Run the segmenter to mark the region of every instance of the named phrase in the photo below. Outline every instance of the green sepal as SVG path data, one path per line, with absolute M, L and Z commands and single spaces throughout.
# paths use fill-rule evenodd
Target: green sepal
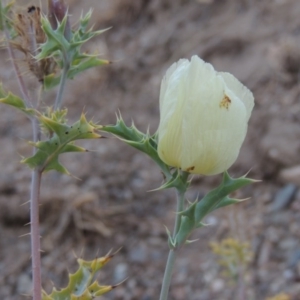
M 178 169 L 177 169 L 167 181 L 161 186 L 153 191 L 162 190 L 164 189 L 175 188 L 179 191 L 186 191 L 190 184 L 190 181 L 187 180 L 189 174 L 185 172 L 183 172 Z
M 168 180 L 170 180 L 172 177 L 169 166 L 164 163 L 159 157 L 157 151 L 157 143 L 155 135 L 151 136 L 149 133 L 145 134 L 140 131 L 136 128 L 134 124 L 129 127 L 126 125 L 121 116 L 118 116 L 116 125 L 106 125 L 101 128 L 101 131 L 109 132 L 116 136 L 122 141 L 146 154 L 150 157 L 157 163 Z
M 181 220 L 180 227 L 175 239 L 176 245 L 179 246 L 183 244 L 194 229 L 203 226 L 202 219 L 208 214 L 214 210 L 219 208 L 240 202 L 242 200 L 233 199 L 228 196 L 231 193 L 239 189 L 240 188 L 258 181 L 251 179 L 245 177 L 245 176 L 235 179 L 229 176 L 228 172 L 224 172 L 222 181 L 220 185 L 205 195 L 200 201 L 196 201 L 189 206 L 186 210 L 180 212 L 181 216 Z
M 29 108 L 27 108 L 24 101 L 19 97 L 15 95 L 10 92 L 6 93 L 3 88 L 2 84 L 0 84 L 0 103 L 3 103 L 11 106 L 19 110 L 24 113 L 28 116 L 30 116 L 34 115 L 35 111 L 33 109 Z
M 100 130 L 111 133 L 125 141 L 139 142 L 144 139 L 145 135 L 134 126 L 134 124 L 133 124 L 129 127 L 126 125 L 121 116 L 118 116 L 116 125 L 106 125 Z
M 91 261 L 85 261 L 81 259 L 78 259 L 79 269 L 74 273 L 69 275 L 69 283 L 67 287 L 60 290 L 53 288 L 52 292 L 48 295 L 44 290 L 42 296 L 42 300 L 79 300 L 77 299 L 86 300 L 91 300 L 110 291 L 117 286 L 110 285 L 106 286 L 101 285 L 96 281 L 92 282 L 95 275 L 107 262 L 111 260 L 112 255 L 108 255 Z

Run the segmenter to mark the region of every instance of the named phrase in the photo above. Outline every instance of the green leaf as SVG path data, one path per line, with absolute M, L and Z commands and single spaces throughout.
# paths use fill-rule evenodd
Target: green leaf
M 53 288 L 52 292 L 48 295 L 44 290 L 42 296 L 42 300 L 91 300 L 112 290 L 117 286 L 107 285 L 101 285 L 96 281 L 92 282 L 95 275 L 106 263 L 110 261 L 113 255 L 107 255 L 107 256 L 95 259 L 91 261 L 86 261 L 81 259 L 77 259 L 79 266 L 78 270 L 74 273 L 69 275 L 69 282 L 67 287 L 60 290 Z
M 70 126 L 63 122 L 58 122 L 59 117 L 64 120 L 65 112 L 60 114 L 56 113 L 51 114 L 52 118 L 41 115 L 37 117 L 45 129 L 46 127 L 51 134 L 51 138 L 45 141 L 41 141 L 36 143 L 30 143 L 38 149 L 33 156 L 24 159 L 20 162 L 27 164 L 31 168 L 38 168 L 42 171 L 46 171 L 55 170 L 61 173 L 70 175 L 65 167 L 59 162 L 59 156 L 64 153 L 71 152 L 87 152 L 87 150 L 74 144 L 74 141 L 81 139 L 93 139 L 101 137 L 96 131 L 101 127 L 88 122 L 82 113 L 80 120 Z
M 205 195 L 200 201 L 196 201 L 190 205 L 187 209 L 180 213 L 181 215 L 181 222 L 180 227 L 175 239 L 176 245 L 182 245 L 195 228 L 201 227 L 203 218 L 212 211 L 221 207 L 227 206 L 239 202 L 239 200 L 230 198 L 228 195 L 242 187 L 246 186 L 257 181 L 252 179 L 246 178 L 245 176 L 235 179 L 230 177 L 228 173 L 224 172 L 222 181 L 220 185 Z
M 72 79 L 81 72 L 93 67 L 109 64 L 109 61 L 99 59 L 97 54 L 93 55 L 89 55 L 81 52 L 80 49 L 82 45 L 92 38 L 106 31 L 108 29 L 95 31 L 91 29 L 87 30 L 87 25 L 91 17 L 91 10 L 85 16 L 81 18 L 78 29 L 72 33 L 70 40 L 65 39 L 65 30 L 67 23 L 67 14 L 61 22 L 58 22 L 58 28 L 53 29 L 48 19 L 44 17 L 41 19 L 42 27 L 47 38 L 46 42 L 41 45 L 41 52 L 36 57 L 38 60 L 50 57 L 54 57 L 58 66 L 65 69 L 67 72 L 67 78 Z M 45 90 L 48 90 L 58 85 L 60 81 L 61 74 L 57 75 L 51 74 L 46 76 L 43 82 Z
M 76 75 L 83 72 L 84 71 L 93 67 L 110 64 L 110 62 L 106 60 L 102 60 L 95 56 L 85 56 L 81 58 L 78 64 L 73 64 L 67 75 L 69 79 L 73 79 Z
M 47 38 L 46 42 L 45 43 L 41 45 L 41 51 L 36 57 L 37 60 L 46 59 L 44 58 L 52 57 L 56 51 L 60 51 L 66 55 L 70 48 L 70 44 L 66 39 L 64 35 L 64 32 L 67 20 L 67 15 L 66 15 L 63 20 L 62 22 L 58 22 L 58 24 L 57 29 L 54 30 L 51 25 L 49 21 L 46 17 L 42 17 L 41 20 L 42 28 Z
M 72 66 L 69 71 L 68 70 L 67 77 L 68 79 L 72 79 L 77 75 L 81 73 L 90 68 L 103 65 L 106 65 L 110 63 L 109 61 L 100 59 L 95 56 L 84 56 L 74 64 Z M 45 90 L 49 90 L 59 85 L 61 79 L 61 75 L 59 76 L 54 75 L 56 74 L 50 74 L 44 77 L 44 82 L 43 82 Z
M 27 108 L 24 101 L 19 97 L 15 95 L 10 92 L 6 93 L 3 88 L 2 84 L 0 84 L 0 103 L 3 103 L 11 106 L 19 110 L 24 113 L 28 116 L 30 116 L 34 115 L 35 111 L 33 110 L 35 109 Z

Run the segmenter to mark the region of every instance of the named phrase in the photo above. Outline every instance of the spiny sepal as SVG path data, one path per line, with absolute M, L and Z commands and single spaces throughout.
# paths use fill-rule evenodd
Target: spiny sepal
M 173 172 L 172 176 L 161 186 L 153 191 L 162 190 L 164 189 L 175 188 L 179 191 L 185 192 L 188 188 L 190 184 L 190 181 L 186 180 L 188 179 L 188 173 L 180 171 L 181 170 L 177 169 Z
M 44 115 L 38 115 L 37 117 L 42 125 L 43 129 L 48 131 L 49 135 L 49 139 L 45 141 L 40 141 L 36 143 L 30 143 L 38 149 L 33 156 L 24 159 L 20 162 L 27 164 L 31 168 L 38 168 L 42 171 L 47 171 L 54 170 L 69 175 L 69 173 L 65 167 L 59 162 L 59 156 L 64 153 L 71 152 L 87 152 L 87 150 L 74 144 L 75 141 L 81 139 L 94 139 L 102 137 L 97 132 L 97 130 L 102 127 L 87 121 L 84 114 L 82 114 L 80 119 L 71 126 L 66 124 L 64 120 L 64 113 L 61 113 L 60 116 L 63 121 L 58 123 L 60 113 L 54 113 L 51 118 Z
M 134 124 L 129 127 L 126 125 L 121 116 L 118 115 L 116 125 L 106 125 L 101 128 L 101 131 L 109 132 L 116 136 L 122 141 L 131 146 L 143 152 L 153 159 L 160 167 L 164 174 L 168 180 L 171 178 L 170 168 L 159 158 L 157 151 L 157 142 L 155 136 L 152 136 L 148 133 L 144 134 L 136 128 Z
M 145 134 L 140 131 L 136 128 L 134 124 L 133 124 L 129 127 L 127 126 L 121 116 L 118 116 L 116 125 L 106 125 L 100 130 L 111 133 L 116 136 L 125 141 L 135 142 L 139 142 L 143 140 L 145 138 Z
M 256 180 L 250 179 L 244 176 L 235 179 L 229 176 L 228 172 L 224 172 L 223 179 L 219 186 L 208 193 L 199 201 L 197 200 L 193 203 L 186 209 L 184 211 L 180 212 L 181 216 L 181 220 L 180 227 L 177 234 L 175 238 L 176 246 L 184 244 L 188 237 L 195 228 L 202 227 L 203 225 L 202 221 L 205 216 L 211 212 L 216 209 L 243 201 L 243 200 L 234 199 L 229 197 L 228 195 L 242 187 L 246 186 L 253 183 L 257 182 Z
M 35 111 L 32 109 L 27 107 L 24 101 L 19 97 L 9 92 L 8 93 L 4 91 L 2 84 L 0 84 L 0 103 L 3 103 L 11 106 L 19 110 L 28 116 L 30 116 L 34 115 Z
M 96 281 L 92 281 L 95 275 L 106 263 L 110 261 L 113 256 L 109 254 L 104 257 L 98 258 L 91 261 L 86 261 L 81 259 L 77 259 L 79 266 L 78 270 L 74 273 L 69 275 L 69 283 L 67 287 L 60 290 L 53 288 L 51 294 L 47 294 L 44 290 L 42 296 L 42 300 L 79 300 L 77 299 L 86 300 L 91 300 L 108 292 L 118 286 L 116 285 L 101 285 Z

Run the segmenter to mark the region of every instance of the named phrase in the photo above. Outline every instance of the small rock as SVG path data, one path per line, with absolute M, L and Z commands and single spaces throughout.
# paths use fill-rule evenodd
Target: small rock
M 289 183 L 293 183 L 297 185 L 298 186 L 300 186 L 300 165 L 296 166 L 284 169 L 279 173 L 279 179 L 285 182 Z
M 277 212 L 289 207 L 295 198 L 295 197 L 297 190 L 298 189 L 296 185 L 292 184 L 288 184 L 283 187 L 284 188 L 279 189 L 275 196 L 274 200 L 271 205 L 270 210 L 270 212 Z
M 295 276 L 294 277 L 294 272 L 292 270 L 288 269 L 286 269 L 283 273 L 283 277 L 287 280 L 293 280 Z
M 216 278 L 218 279 L 213 280 L 212 285 L 211 283 L 211 288 L 213 292 L 218 292 L 222 291 L 225 287 L 225 283 L 224 280 L 220 279 Z
M 145 263 L 147 260 L 148 255 L 148 251 L 145 245 L 139 245 L 137 246 L 131 250 L 129 254 L 129 258 L 131 262 L 141 263 Z
M 28 274 L 24 274 L 26 273 L 22 274 L 18 277 L 17 288 L 18 295 L 19 294 L 31 294 L 32 288 L 32 283 L 31 279 Z
M 300 260 L 300 250 L 298 249 L 291 255 L 288 265 L 289 268 L 293 268 L 296 267 Z
M 90 190 L 97 191 L 103 189 L 105 186 L 105 184 L 103 180 L 98 177 L 89 177 L 91 178 L 87 179 L 84 185 L 84 187 L 86 190 Z
M 290 238 L 286 238 L 281 241 L 279 245 L 279 248 L 282 250 L 286 251 L 291 250 L 296 248 L 298 244 L 298 241 L 291 237 Z
M 115 268 L 114 273 L 114 277 L 115 281 L 119 282 L 125 279 L 128 275 L 128 268 L 127 264 L 123 263 L 118 264 Z
M 214 226 L 218 225 L 219 222 L 217 217 L 211 215 L 207 217 L 206 216 L 205 223 L 208 224 L 210 226 Z

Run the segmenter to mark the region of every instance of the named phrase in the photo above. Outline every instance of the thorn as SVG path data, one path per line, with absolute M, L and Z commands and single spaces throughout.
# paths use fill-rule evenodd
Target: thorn
M 21 207 L 31 202 L 30 201 L 29 199 L 28 201 L 20 205 L 20 207 Z
M 95 258 L 96 260 L 99 256 L 99 253 L 100 249 L 98 247 Z
M 201 239 L 197 239 L 193 240 L 186 240 L 185 244 L 190 244 L 198 241 Z
M 111 258 L 112 256 L 111 252 L 112 254 L 112 249 L 110 250 L 109 251 L 105 256 L 107 258 Z
M 253 167 L 252 168 L 251 167 L 247 173 L 246 171 L 246 174 L 241 177 L 246 178 L 251 171 L 252 171 Z
M 251 199 L 251 197 L 247 197 L 249 198 L 237 199 L 232 199 L 237 201 L 237 203 L 238 203 L 246 201 Z
M 32 234 L 30 233 L 25 233 L 27 234 L 20 235 L 19 238 L 20 238 L 27 236 Z
M 83 247 L 80 253 L 79 257 L 81 260 L 84 254 L 84 249 Z
M 113 289 L 121 285 L 122 284 L 127 280 L 128 280 L 129 277 L 126 278 L 117 284 L 115 285 L 110 286 L 113 288 L 111 289 Z
M 75 258 L 78 259 L 77 255 L 76 254 L 74 249 L 72 249 L 72 252 Z
M 114 256 L 118 253 L 120 252 L 123 247 L 122 246 L 111 255 Z
M 82 179 L 78 177 L 74 176 L 76 175 L 69 174 L 65 174 L 68 175 L 73 178 L 77 180 L 82 181 Z

